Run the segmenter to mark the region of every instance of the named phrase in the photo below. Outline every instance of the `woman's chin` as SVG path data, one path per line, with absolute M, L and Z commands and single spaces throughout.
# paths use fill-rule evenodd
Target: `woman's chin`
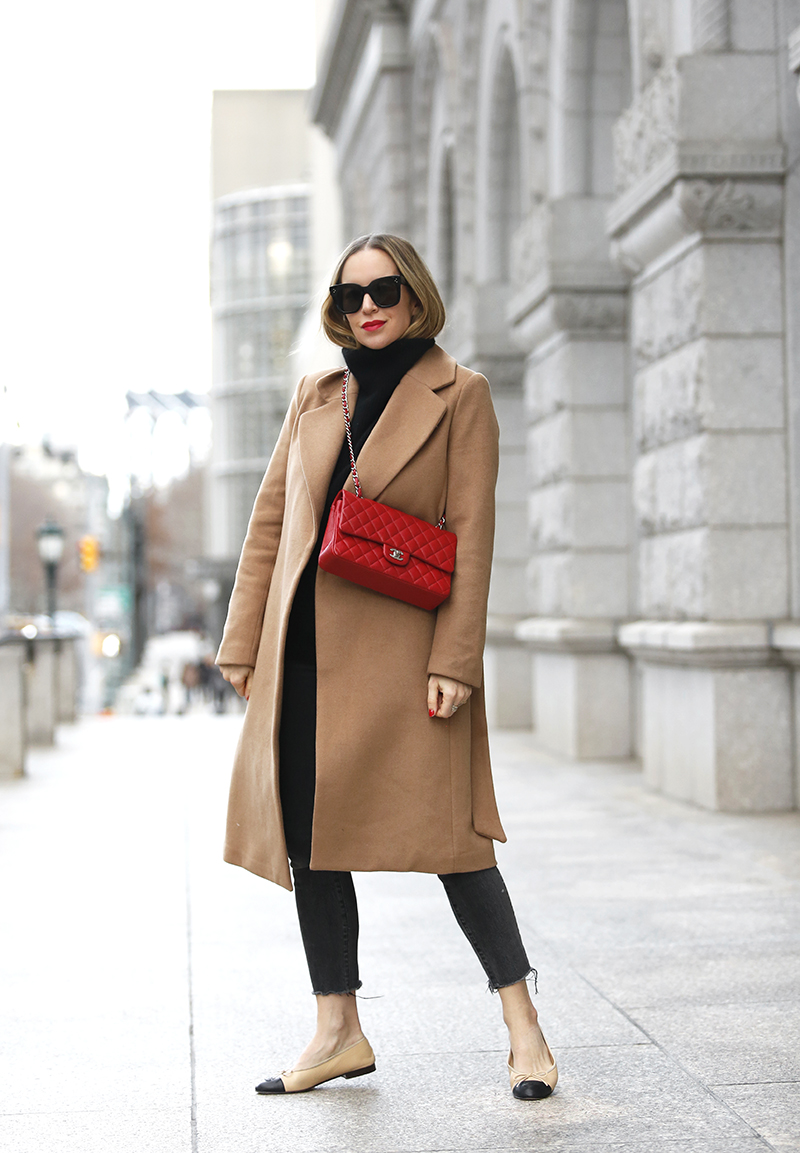
M 394 340 L 393 336 L 382 331 L 360 333 L 357 338 L 358 342 L 364 347 L 376 350 L 385 347 Z

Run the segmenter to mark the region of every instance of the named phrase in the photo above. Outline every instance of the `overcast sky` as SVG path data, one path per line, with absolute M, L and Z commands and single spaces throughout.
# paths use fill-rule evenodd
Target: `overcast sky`
M 2 277 L 0 368 L 5 395 L 0 433 L 12 441 L 38 441 L 47 434 L 57 445 L 77 445 L 84 466 L 100 473 L 119 468 L 119 426 L 126 390 L 207 391 L 209 384 L 208 244 L 211 92 L 216 88 L 308 88 L 314 81 L 313 0 L 140 0 L 136 5 L 97 0 L 48 0 L 6 6 L 0 50 L 0 213 Z

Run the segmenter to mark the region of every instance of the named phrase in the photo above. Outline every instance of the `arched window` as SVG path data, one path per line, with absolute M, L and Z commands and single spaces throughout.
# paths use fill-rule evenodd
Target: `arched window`
M 443 151 L 439 185 L 438 208 L 437 263 L 438 283 L 445 303 L 449 304 L 453 298 L 456 282 L 456 220 L 452 149 L 448 148 Z
M 490 226 L 489 233 L 488 269 L 492 279 L 507 281 L 510 275 L 512 239 L 521 221 L 522 199 L 521 181 L 522 175 L 520 130 L 517 83 L 510 53 L 506 50 L 502 55 L 495 77 L 493 92 L 488 156 L 490 168 L 488 185 L 489 197 L 488 210 Z

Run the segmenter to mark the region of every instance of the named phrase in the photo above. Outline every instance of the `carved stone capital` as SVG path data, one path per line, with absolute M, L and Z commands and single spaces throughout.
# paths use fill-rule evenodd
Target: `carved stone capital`
M 607 230 L 614 240 L 640 225 L 647 216 L 661 212 L 660 227 L 666 227 L 668 215 L 678 209 L 685 223 L 731 231 L 774 231 L 771 217 L 765 225 L 749 220 L 759 216 L 758 198 L 728 182 L 770 178 L 777 184 L 785 171 L 785 146 L 780 138 L 776 83 L 763 58 L 727 52 L 709 55 L 725 42 L 725 18 L 722 9 L 709 2 L 704 8 L 704 52 L 681 57 L 663 66 L 614 125 L 614 152 L 616 197 L 607 214 Z M 680 203 L 661 209 L 675 181 L 692 182 L 692 191 L 683 188 Z M 617 256 L 628 266 L 624 252 Z M 696 208 L 692 203 L 693 194 L 699 199 Z
M 621 266 L 636 275 L 671 248 L 696 234 L 715 239 L 748 237 L 752 239 L 777 238 L 781 233 L 783 209 L 783 184 L 773 181 L 729 179 L 679 179 L 674 182 L 667 196 L 658 201 L 650 211 L 621 232 L 612 245 L 612 254 Z
M 508 303 L 506 319 L 525 348 L 530 351 L 530 323 L 536 328 L 544 315 L 534 316 L 552 295 L 553 303 L 548 307 L 552 322 L 558 324 L 564 319 L 567 328 L 574 328 L 577 312 L 582 318 L 590 314 L 603 327 L 619 325 L 617 303 L 609 306 L 608 297 L 626 289 L 627 279 L 611 259 L 610 247 L 603 237 L 607 200 L 599 197 L 569 196 L 554 200 L 541 202 L 529 213 L 515 237 L 512 285 L 513 294 Z M 577 327 L 586 327 L 581 320 Z
M 514 338 L 520 346 L 531 352 L 557 334 L 569 334 L 576 338 L 596 336 L 621 338 L 625 333 L 627 321 L 627 293 L 620 289 L 605 291 L 565 291 L 554 289 L 545 294 L 535 306 L 515 319 Z
M 690 225 L 707 234 L 757 234 L 765 236 L 779 236 L 781 227 L 782 215 L 782 190 L 780 184 L 738 181 L 728 179 L 723 181 L 701 180 L 682 180 L 677 183 L 675 190 L 680 208 Z
M 491 379 L 493 388 L 520 388 L 524 353 L 509 341 L 504 317 L 507 299 L 507 286 L 498 282 L 491 282 L 476 286 L 473 282 L 462 283 L 457 298 L 449 308 L 446 335 L 448 347 L 458 361 L 484 373 Z

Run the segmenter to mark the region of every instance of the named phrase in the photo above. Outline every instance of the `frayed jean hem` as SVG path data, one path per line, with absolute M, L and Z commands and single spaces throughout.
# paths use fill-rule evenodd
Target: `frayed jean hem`
M 359 980 L 355 986 L 347 989 L 312 989 L 312 995 L 317 996 L 345 995 L 355 997 L 357 990 L 362 987 L 362 982 Z
M 534 993 L 538 995 L 538 972 L 534 967 L 530 967 L 524 975 L 517 980 L 499 984 L 495 984 L 490 981 L 487 984 L 487 988 L 492 994 L 496 993 L 501 989 L 510 987 L 523 981 L 528 982 L 532 979 L 534 984 Z

